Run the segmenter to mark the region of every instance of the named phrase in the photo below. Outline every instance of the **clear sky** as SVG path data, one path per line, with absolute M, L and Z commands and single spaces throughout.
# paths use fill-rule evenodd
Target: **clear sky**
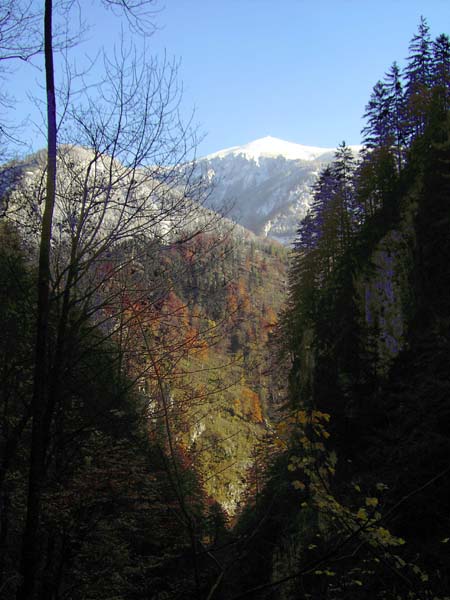
M 200 156 L 269 135 L 301 144 L 334 147 L 344 138 L 349 145 L 360 143 L 361 117 L 373 86 L 395 59 L 402 65 L 408 53 L 408 45 L 422 14 L 428 19 L 433 37 L 443 32 L 450 33 L 450 0 L 277 0 L 160 0 L 155 21 L 159 29 L 147 42 L 148 50 L 160 56 L 164 51 L 181 60 L 179 72 L 184 88 L 182 110 L 187 115 L 195 108 L 195 122 L 206 136 L 197 148 Z M 72 50 L 72 56 L 92 56 L 101 45 L 109 46 L 120 31 L 118 20 L 98 8 L 98 1 L 80 0 L 80 5 L 92 24 L 87 41 Z M 27 72 L 22 68 L 11 81 L 11 92 L 16 96 L 18 111 L 34 114 L 24 100 L 26 90 L 41 74 Z M 39 137 L 35 137 L 34 145 L 41 145 Z

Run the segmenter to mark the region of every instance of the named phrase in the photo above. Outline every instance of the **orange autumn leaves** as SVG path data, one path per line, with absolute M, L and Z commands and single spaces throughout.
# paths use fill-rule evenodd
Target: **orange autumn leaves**
M 234 410 L 236 414 L 244 416 L 253 422 L 258 423 L 262 423 L 264 420 L 260 399 L 258 394 L 247 386 L 244 386 L 239 389 L 239 392 L 234 401 Z

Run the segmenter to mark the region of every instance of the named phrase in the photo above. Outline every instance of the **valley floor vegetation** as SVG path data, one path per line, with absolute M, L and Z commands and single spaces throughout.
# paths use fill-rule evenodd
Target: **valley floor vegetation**
M 74 5 L 46 0 L 41 14 L 35 3 L 10 0 L 0 22 L 1 66 L 13 60 L 43 60 L 46 73 L 48 148 L 19 160 L 7 155 L 17 135 L 6 120 L 0 127 L 4 158 L 0 173 L 0 595 L 7 600 L 225 600 L 252 599 L 309 600 L 448 600 L 450 585 L 449 459 L 450 241 L 450 40 L 445 34 L 432 41 L 425 18 L 412 38 L 405 70 L 395 64 L 375 86 L 366 108 L 363 151 L 356 158 L 343 142 L 314 185 L 312 202 L 290 254 L 282 245 L 258 238 L 203 206 L 208 190 L 192 159 L 196 136 L 178 120 L 176 66 L 151 60 L 142 63 L 121 45 L 114 58 L 104 57 L 104 79 L 72 95 L 69 83 L 55 87 L 55 56 L 80 40 L 65 25 Z M 114 9 L 134 35 L 148 34 L 153 22 L 152 2 L 105 0 L 105 10 Z

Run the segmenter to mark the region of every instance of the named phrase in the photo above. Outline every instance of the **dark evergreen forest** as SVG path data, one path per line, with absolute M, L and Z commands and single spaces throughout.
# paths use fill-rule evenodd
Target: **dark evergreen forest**
M 281 350 L 289 364 L 289 398 L 280 434 L 285 450 L 275 461 L 265 489 L 255 508 L 244 513 L 238 527 L 260 528 L 246 555 L 245 568 L 230 596 L 237 598 L 437 598 L 448 598 L 449 583 L 449 390 L 449 231 L 450 155 L 449 122 L 450 44 L 445 34 L 432 41 L 424 18 L 411 41 L 406 69 L 401 73 L 396 62 L 375 86 L 365 110 L 364 151 L 356 162 L 344 143 L 337 149 L 334 162 L 320 174 L 309 213 L 299 227 L 291 263 L 289 300 L 281 319 L 279 334 Z
M 185 130 L 175 145 L 174 122 L 165 123 L 172 135 L 158 138 L 162 123 L 148 135 L 144 126 L 154 113 L 172 115 L 168 93 L 159 111 L 139 112 L 159 95 L 137 96 L 135 70 L 126 88 L 126 71 L 121 71 L 123 86 L 103 88 L 100 98 L 74 112 L 71 133 L 79 126 L 75 145 L 60 144 L 49 126 L 49 150 L 22 161 L 5 161 L 1 168 L 0 277 L 0 597 L 6 600 L 327 600 L 448 600 L 450 596 L 450 510 L 450 38 L 444 34 L 433 40 L 422 17 L 403 70 L 395 62 L 375 86 L 365 109 L 364 148 L 356 158 L 343 141 L 317 179 L 309 212 L 300 224 L 290 260 L 287 298 L 282 298 L 286 251 L 281 245 L 254 239 L 200 206 L 203 187 L 186 164 Z M 51 99 L 51 3 L 47 3 L 46 24 L 47 92 Z M 53 223 L 46 212 L 53 197 Z

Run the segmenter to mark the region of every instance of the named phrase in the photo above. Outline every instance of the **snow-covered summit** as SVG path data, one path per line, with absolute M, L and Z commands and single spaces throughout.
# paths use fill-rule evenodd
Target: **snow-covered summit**
M 303 145 L 286 141 L 271 136 L 267 136 L 241 146 L 236 146 L 216 152 L 205 157 L 206 159 L 221 158 L 231 155 L 237 156 L 242 155 L 248 159 L 253 160 L 258 163 L 260 158 L 275 158 L 281 156 L 289 160 L 297 160 L 310 161 L 318 159 L 320 156 L 334 152 L 334 148 L 327 148 Z
M 211 184 L 211 190 L 207 203 L 213 209 L 225 210 L 228 216 L 256 234 L 268 236 L 288 244 L 293 240 L 300 220 L 305 215 L 312 198 L 312 187 L 322 168 L 333 161 L 336 149 L 302 145 L 267 136 L 244 145 L 225 149 L 209 155 L 198 161 L 201 171 Z M 349 146 L 356 158 L 361 148 L 360 146 Z

